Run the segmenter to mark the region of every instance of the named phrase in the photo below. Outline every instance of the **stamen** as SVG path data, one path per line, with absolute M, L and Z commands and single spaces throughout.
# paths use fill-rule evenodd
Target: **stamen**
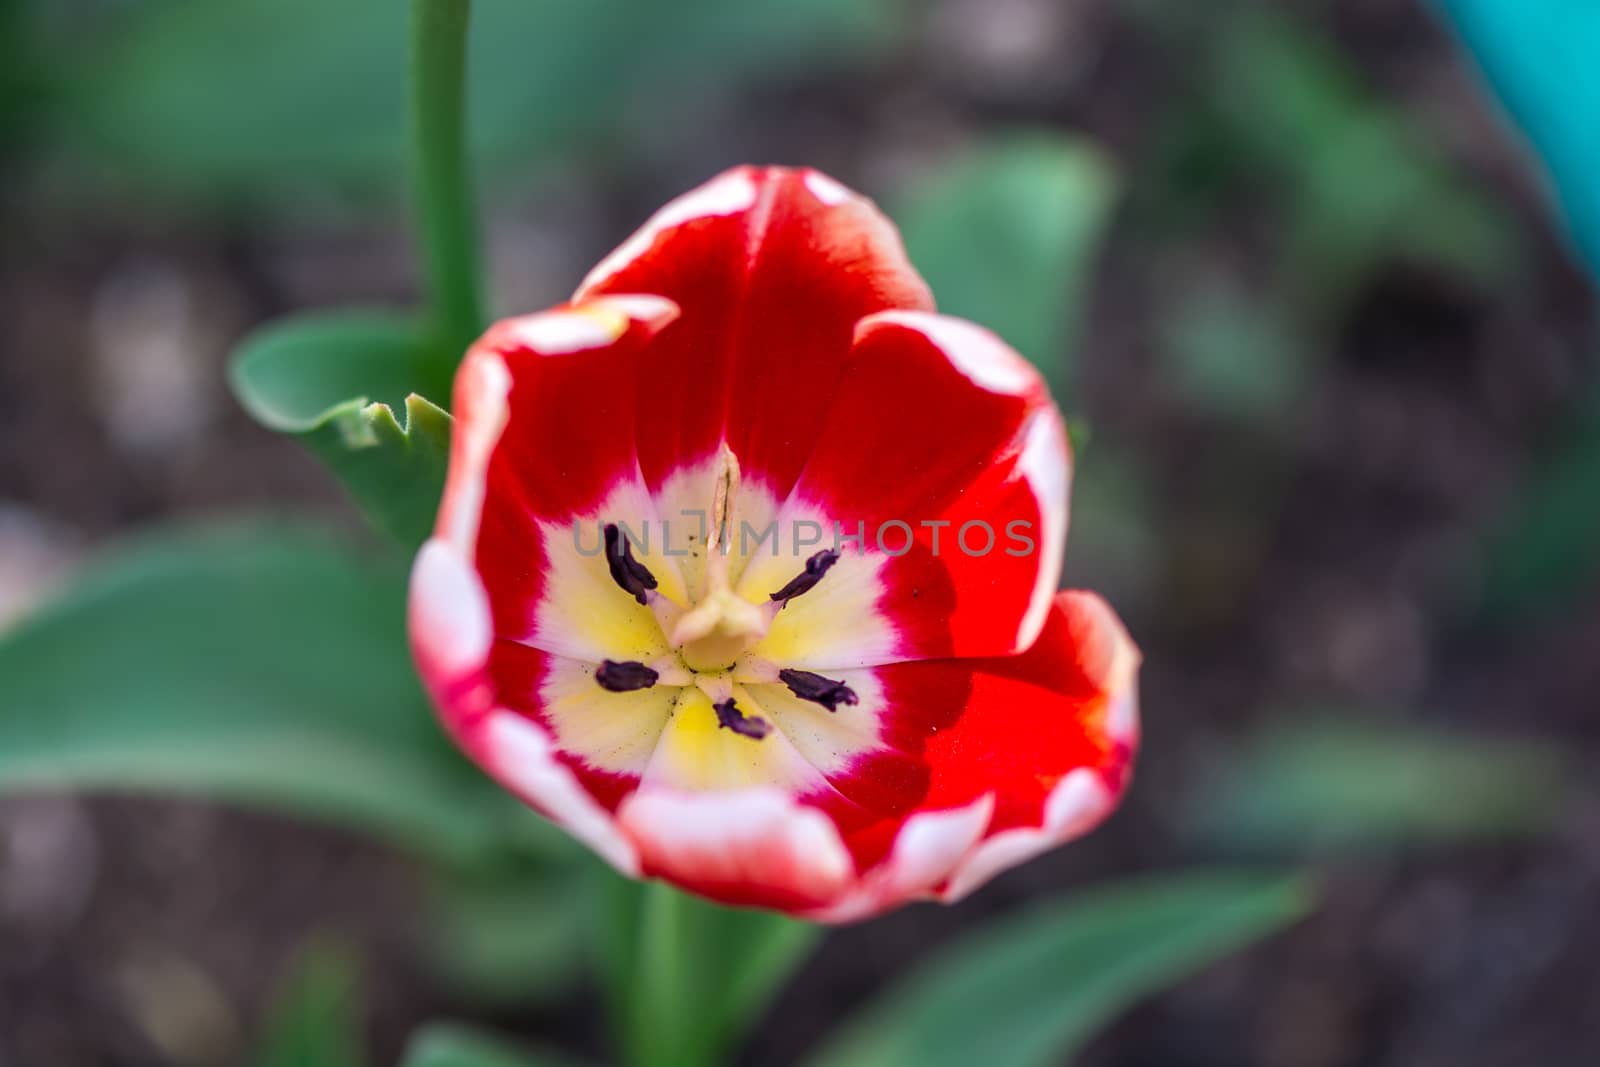
M 650 570 L 633 558 L 630 543 L 617 524 L 606 524 L 603 531 L 605 555 L 612 578 L 622 589 L 630 594 L 642 605 L 648 604 L 647 592 L 657 587 L 657 581 Z
M 771 725 L 763 718 L 745 715 L 737 706 L 734 699 L 730 698 L 713 705 L 720 728 L 726 728 L 742 736 L 755 740 L 763 739 L 771 730 Z
M 613 661 L 608 659 L 603 661 L 595 673 L 596 680 L 601 687 L 612 692 L 625 692 L 647 689 L 655 685 L 660 676 L 658 671 L 642 663 L 635 661 Z
M 823 550 L 808 558 L 802 572 L 777 591 L 770 594 L 770 600 L 778 602 L 785 602 L 814 588 L 826 573 L 839 560 L 839 553 L 834 550 Z
M 859 699 L 856 693 L 843 682 L 834 681 L 812 672 L 785 668 L 779 671 L 779 677 L 796 697 L 823 705 L 829 712 L 835 712 L 839 704 L 856 705 Z

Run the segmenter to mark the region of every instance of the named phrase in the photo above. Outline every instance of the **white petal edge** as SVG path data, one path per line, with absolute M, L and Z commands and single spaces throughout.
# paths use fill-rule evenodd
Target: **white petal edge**
M 476 542 L 485 497 L 488 462 L 507 421 L 511 375 L 500 355 L 479 350 L 470 352 L 461 366 L 455 388 L 455 429 L 446 485 L 436 532 L 469 559 Z
M 493 328 L 492 341 L 509 340 L 542 355 L 557 356 L 609 346 L 621 338 L 635 321 L 657 330 L 678 316 L 679 310 L 675 302 L 663 297 L 641 294 L 596 297 L 577 306 L 541 312 L 504 320 Z
M 638 877 L 639 855 L 608 812 L 597 804 L 568 769 L 556 759 L 551 739 L 537 724 L 502 708 L 491 713 L 477 742 L 481 747 L 481 755 L 490 772 L 507 787 L 559 824 L 625 876 Z
M 1088 612 L 1095 616 L 1088 639 L 1101 640 L 1110 644 L 1100 683 L 1112 701 L 1105 713 L 1104 729 L 1111 741 L 1135 748 L 1141 739 L 1138 693 L 1138 673 L 1143 657 L 1115 610 L 1097 593 L 1079 590 L 1065 590 L 1056 595 L 1056 600 L 1074 602 L 1071 613 Z
M 959 901 L 1000 873 L 1086 833 L 1100 823 L 1114 807 L 1115 798 L 1095 770 L 1080 768 L 1068 774 L 1054 787 L 1045 804 L 1043 826 L 1004 830 L 982 842 L 955 871 L 939 898 L 948 904 Z
M 1023 449 L 1017 466 L 1036 499 L 1042 523 L 1035 549 L 1042 554 L 1027 608 L 1019 625 L 1014 647 L 1018 652 L 1031 648 L 1047 621 L 1061 578 L 1069 520 L 1069 506 L 1072 462 L 1063 421 L 1052 406 L 1034 414 L 1025 429 Z
M 872 330 L 885 325 L 893 325 L 921 333 L 944 354 L 952 366 L 980 388 L 995 394 L 1020 396 L 1042 386 L 1042 380 L 1034 367 L 992 331 L 967 320 L 934 312 L 911 310 L 888 310 L 864 317 L 857 326 L 855 340 L 858 345 Z
M 1137 678 L 1131 678 L 1119 692 L 1107 714 L 1107 732 L 1113 741 L 1131 747 L 1137 746 L 1140 740 L 1140 728 Z
M 806 187 L 816 199 L 826 205 L 835 206 L 854 200 L 864 200 L 864 198 L 833 178 L 819 171 L 807 170 L 804 174 L 803 181 Z
M 498 321 L 470 351 L 459 370 L 454 392 L 455 426 L 445 492 L 435 533 L 451 542 L 467 559 L 473 557 L 484 501 L 488 464 L 507 422 L 511 375 L 499 347 L 525 348 L 542 355 L 556 356 L 603 347 L 619 340 L 634 322 L 655 331 L 677 318 L 680 308 L 668 298 L 645 294 L 621 294 L 595 298 L 577 306 Z
M 960 808 L 918 813 L 908 818 L 898 832 L 888 857 L 868 874 L 863 884 L 838 903 L 806 915 L 815 921 L 833 923 L 860 921 L 911 900 L 934 898 L 936 887 L 945 881 L 981 839 L 993 814 L 994 796 L 988 793 Z
M 426 673 L 433 678 L 458 679 L 480 668 L 487 660 L 493 638 L 491 612 L 484 586 L 460 553 L 448 542 L 435 537 L 424 544 L 415 559 L 411 576 L 408 608 L 411 629 L 420 656 L 425 658 Z
M 757 199 L 757 187 L 749 172 L 742 168 L 729 171 L 666 204 L 645 222 L 643 226 L 597 264 L 581 282 L 574 299 L 579 300 L 649 250 L 660 234 L 698 218 L 728 216 L 751 208 Z
M 772 787 L 697 793 L 645 787 L 626 797 L 616 814 L 623 833 L 631 840 L 648 872 L 677 881 L 751 886 L 819 901 L 833 900 L 845 891 L 854 876 L 853 863 L 831 819 L 817 809 L 800 804 L 792 796 Z

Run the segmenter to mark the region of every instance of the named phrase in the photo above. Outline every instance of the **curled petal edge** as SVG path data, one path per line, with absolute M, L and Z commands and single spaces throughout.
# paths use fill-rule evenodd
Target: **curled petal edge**
M 619 341 L 632 327 L 656 333 L 678 317 L 678 305 L 663 297 L 645 294 L 620 294 L 594 297 L 554 309 L 502 320 L 493 325 L 467 354 L 457 374 L 453 400 L 455 422 L 446 485 L 434 534 L 470 557 L 476 541 L 483 508 L 490 458 L 507 423 L 512 378 L 503 352 L 521 350 L 552 357 L 604 348 Z

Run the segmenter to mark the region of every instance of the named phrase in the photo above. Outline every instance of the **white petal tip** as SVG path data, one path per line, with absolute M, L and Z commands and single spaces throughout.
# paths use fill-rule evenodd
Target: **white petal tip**
M 843 184 L 821 172 L 809 169 L 805 174 L 803 180 L 806 187 L 817 200 L 829 206 L 835 206 L 861 198 Z
M 1032 647 L 1048 618 L 1061 577 L 1069 516 L 1071 464 L 1064 424 L 1054 407 L 1035 412 L 1025 430 L 1023 449 L 1017 466 L 1034 496 L 1041 516 L 1041 527 L 1035 549 L 1041 556 L 1029 602 L 1020 624 L 1014 647 L 1019 651 Z
M 482 742 L 490 769 L 501 782 L 556 821 L 625 876 L 637 877 L 640 871 L 637 853 L 620 831 L 612 816 L 597 804 L 574 777 L 571 771 L 556 759 L 550 738 L 535 724 L 509 711 L 494 711 L 483 730 Z
M 490 607 L 481 581 L 454 547 L 437 537 L 424 544 L 416 557 L 411 574 L 409 611 L 412 632 L 427 671 L 446 677 L 459 677 L 479 669 L 487 659 L 492 639 Z
M 996 394 L 1021 396 L 1043 388 L 1042 380 L 1034 367 L 993 332 L 966 320 L 933 312 L 910 310 L 895 310 L 876 313 L 864 318 L 858 328 L 857 339 L 865 332 L 882 325 L 894 325 L 920 333 L 941 350 L 952 366 L 980 388 Z
M 1115 799 L 1096 772 L 1087 768 L 1081 768 L 1068 774 L 1056 784 L 1045 802 L 1042 826 L 1014 828 L 1000 832 L 982 842 L 954 873 L 940 896 L 947 904 L 959 901 L 1001 873 L 1086 833 L 1106 817 L 1113 808 Z
M 727 216 L 747 210 L 755 204 L 757 188 L 749 172 L 742 167 L 726 172 L 665 205 L 638 230 L 607 256 L 585 277 L 574 299 L 583 299 L 590 291 L 621 271 L 630 263 L 649 251 L 661 234 L 699 218 Z

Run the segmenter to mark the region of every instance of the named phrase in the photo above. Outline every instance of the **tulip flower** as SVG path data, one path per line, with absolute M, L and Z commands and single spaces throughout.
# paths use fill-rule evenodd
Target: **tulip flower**
M 567 305 L 497 323 L 468 351 L 455 382 L 453 448 L 437 529 L 414 564 L 409 611 L 414 659 L 447 728 L 467 754 L 510 790 L 629 876 L 662 879 L 723 903 L 771 908 L 820 921 L 854 921 L 916 899 L 957 900 L 1005 869 L 1089 831 L 1112 811 L 1126 787 L 1137 738 L 1137 652 L 1113 611 L 1092 592 L 1057 592 L 1067 528 L 1070 451 L 1063 421 L 1035 369 L 988 330 L 937 313 L 892 224 L 868 201 L 814 170 L 738 167 L 666 206 L 590 273 Z

